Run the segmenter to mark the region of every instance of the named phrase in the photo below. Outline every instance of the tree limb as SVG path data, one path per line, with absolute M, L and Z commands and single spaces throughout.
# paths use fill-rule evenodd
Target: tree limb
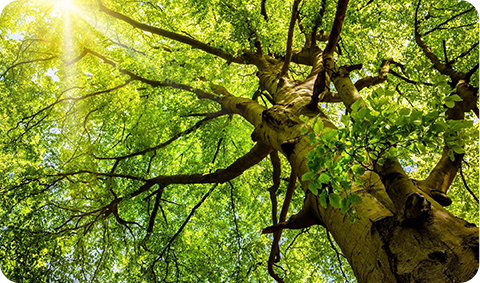
M 457 62 L 458 60 L 459 59 L 466 56 L 467 55 L 476 47 L 480 44 L 479 43 L 478 41 L 474 43 L 469 49 L 462 53 L 460 55 L 453 59 L 449 61 L 450 66 L 451 65 Z
M 475 7 L 473 5 L 471 8 L 453 16 L 450 18 L 439 24 L 432 29 L 427 32 L 426 32 L 421 36 L 425 36 L 439 29 L 444 25 L 458 17 L 463 15 L 471 11 L 475 11 Z
M 328 58 L 333 58 L 334 51 L 340 39 L 340 35 L 345 17 L 348 4 L 349 0 L 339 0 L 337 6 L 336 14 L 335 17 L 332 28 L 330 33 L 328 42 L 323 53 L 324 61 Z
M 157 192 L 154 206 L 152 212 L 150 216 L 149 223 L 147 229 L 147 234 L 153 232 L 153 228 L 154 226 L 155 220 L 158 210 L 160 204 L 160 200 L 164 190 L 161 188 L 159 192 Z
M 415 40 L 418 46 L 422 49 L 424 53 L 430 60 L 433 64 L 434 68 L 442 74 L 450 76 L 451 80 L 457 81 L 464 78 L 465 75 L 450 68 L 445 65 L 446 64 L 441 63 L 437 56 L 433 53 L 429 46 L 422 40 L 421 35 L 419 29 L 418 12 L 420 7 L 421 0 L 419 0 L 416 8 L 415 15 L 415 29 L 414 27 L 415 35 Z
M 446 195 L 451 185 L 461 166 L 464 155 L 453 152 L 453 162 L 448 153 L 454 149 L 450 149 L 446 143 L 441 157 L 426 179 L 418 182 L 423 190 L 426 191 L 438 202 L 443 205 L 446 206 L 451 203 L 451 199 Z M 463 79 L 458 82 L 456 86 L 456 92 L 463 101 L 456 101 L 453 108 L 448 108 L 446 112 L 447 120 L 454 120 L 459 121 L 464 120 L 466 111 L 467 112 L 474 110 L 478 118 L 478 109 L 477 105 L 478 99 L 478 89 L 472 87 Z
M 286 52 L 286 56 L 281 72 L 279 76 L 282 77 L 286 75 L 287 74 L 292 55 L 293 34 L 296 20 L 298 11 L 298 7 L 301 0 L 294 0 L 291 17 L 290 24 L 288 32 L 287 43 Z
M 387 74 L 391 71 L 390 69 L 390 65 L 393 61 L 393 59 L 389 58 L 391 59 L 386 59 L 382 61 L 380 68 L 378 72 L 378 75 L 374 77 L 370 76 L 368 76 L 359 80 L 355 83 L 355 86 L 358 91 L 361 91 L 363 88 L 368 87 L 379 84 L 383 82 L 387 79 Z
M 281 278 L 274 272 L 273 267 L 274 262 L 276 261 L 278 262 L 280 258 L 279 242 L 282 232 L 282 228 L 274 233 L 274 239 L 273 239 L 271 251 L 268 262 L 268 269 L 269 273 L 273 278 L 279 282 L 284 282 L 282 278 Z M 293 194 L 295 188 L 296 180 L 296 175 L 292 170 L 286 194 L 280 215 L 280 223 L 285 223 L 288 210 Z M 274 225 L 278 223 L 274 223 Z
M 162 258 L 165 252 L 169 249 L 173 242 L 183 230 L 188 223 L 191 218 L 194 214 L 195 212 L 203 203 L 211 193 L 217 186 L 219 184 L 214 184 L 212 187 L 202 198 L 194 207 L 181 226 L 169 241 L 158 257 L 153 261 L 152 265 L 152 269 L 153 269 L 156 262 Z
M 278 223 L 277 214 L 277 205 L 276 192 L 278 189 L 280 184 L 281 166 L 280 157 L 279 159 L 278 151 L 275 150 L 270 153 L 270 157 L 273 169 L 273 175 L 272 177 L 273 181 L 273 185 L 268 189 L 272 206 L 272 221 L 273 225 L 277 224 Z
M 211 54 L 226 60 L 228 62 L 232 62 L 240 64 L 245 64 L 245 58 L 241 57 L 234 56 L 220 49 L 204 43 L 190 37 L 179 34 L 159 28 L 147 25 L 139 22 L 122 14 L 109 9 L 100 2 L 102 1 L 98 1 L 100 10 L 101 11 L 111 16 L 127 23 L 136 28 L 174 40 L 188 45 L 193 48 L 197 48 Z
M 125 155 L 114 157 L 98 157 L 94 156 L 96 159 L 101 160 L 122 160 L 136 156 L 141 155 L 143 155 L 149 152 L 157 150 L 165 147 L 169 145 L 180 137 L 185 136 L 189 134 L 200 127 L 203 123 L 207 121 L 225 114 L 227 113 L 224 113 L 220 114 L 220 112 L 216 112 L 219 114 L 204 118 L 191 127 L 172 136 L 171 138 L 164 142 L 152 147 L 136 152 Z
M 468 192 L 469 192 L 476 202 L 478 206 L 479 203 L 479 199 L 478 198 L 469 187 L 466 181 L 465 177 L 463 173 L 463 169 L 462 167 L 464 166 L 460 166 L 460 173 L 462 180 L 463 183 Z
M 53 57 L 45 58 L 35 59 L 27 61 L 17 63 L 11 66 L 4 71 L 5 72 L 0 75 L 0 78 L 5 76 L 10 70 L 20 65 L 34 63 L 39 62 L 43 62 L 55 59 L 58 56 L 51 56 Z
M 266 4 L 266 0 L 261 0 L 261 15 L 264 17 L 265 21 L 268 21 L 268 16 L 265 5 Z
M 246 170 L 255 165 L 265 158 L 273 149 L 269 146 L 258 142 L 248 153 L 238 159 L 225 169 L 219 169 L 212 173 L 198 174 L 162 175 L 146 180 L 144 185 L 143 185 L 132 193 L 130 197 L 136 196 L 150 189 L 153 185 L 158 184 L 162 187 L 172 184 L 194 184 L 217 183 L 224 183 L 229 181 L 242 174 Z

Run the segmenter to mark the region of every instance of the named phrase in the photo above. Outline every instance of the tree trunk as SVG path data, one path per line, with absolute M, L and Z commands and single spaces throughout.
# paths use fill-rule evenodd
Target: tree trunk
M 358 282 L 465 282 L 474 276 L 478 268 L 479 245 L 478 238 L 478 228 L 474 225 L 454 216 L 428 196 L 419 198 L 414 206 L 422 206 L 423 212 L 429 216 L 423 221 L 407 221 L 404 215 L 396 215 L 394 205 L 386 193 L 383 185 L 378 175 L 374 173 L 364 175 L 364 184 L 353 189 L 362 197 L 363 203 L 356 207 L 357 214 L 361 219 L 352 224 L 339 210 L 330 206 L 326 209 L 320 206 L 316 206 L 323 223 L 333 236 L 351 265 L 356 276 Z M 425 195 L 419 191 L 410 196 Z M 405 211 L 411 206 L 407 205 Z
M 352 267 L 358 282 L 465 282 L 474 276 L 478 268 L 479 244 L 479 229 L 474 225 L 454 216 L 427 194 L 419 189 L 403 170 L 397 161 L 376 172 L 368 172 L 362 177 L 363 185 L 352 184 L 352 192 L 356 192 L 362 199 L 363 203 L 355 207 L 358 218 L 353 224 L 340 210 L 328 205 L 327 209 L 321 206 L 318 197 L 308 190 L 308 181 L 300 181 L 306 194 L 304 206 L 298 214 L 291 217 L 284 228 L 302 228 L 317 224 L 324 226 L 332 235 Z M 281 101 L 269 109 L 262 110 L 244 102 L 229 107 L 232 111 L 243 116 L 248 112 L 250 116 L 262 117 L 261 122 L 255 118 L 253 139 L 271 146 L 286 156 L 294 172 L 300 177 L 308 171 L 306 154 L 314 148 L 306 136 L 300 134 L 302 123 L 298 118 L 301 110 L 310 100 L 314 80 L 310 79 L 302 84 L 291 85 L 285 80 L 282 87 L 267 85 L 267 88 L 275 88 L 276 98 L 282 97 Z M 325 127 L 336 127 L 326 118 L 324 118 Z

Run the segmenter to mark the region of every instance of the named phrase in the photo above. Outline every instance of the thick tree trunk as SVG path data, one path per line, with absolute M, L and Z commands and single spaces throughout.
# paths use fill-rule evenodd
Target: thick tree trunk
M 427 214 L 429 205 L 431 210 L 425 222 L 406 221 L 405 216 L 394 213 L 395 207 L 387 194 L 383 185 L 378 175 L 374 173 L 364 175 L 364 185 L 353 189 L 362 197 L 363 203 L 356 207 L 357 214 L 361 219 L 352 224 L 344 216 L 339 209 L 335 209 L 330 206 L 326 209 L 317 205 L 318 212 L 326 228 L 330 231 L 350 263 L 357 278 L 358 282 L 465 282 L 474 276 L 478 269 L 478 253 L 479 247 L 478 236 L 478 228 L 474 225 L 454 216 L 428 196 L 424 199 L 425 203 L 417 202 Z M 411 207 L 406 205 L 404 211 Z
M 321 206 L 317 196 L 313 195 L 308 189 L 309 181 L 300 181 L 305 194 L 304 206 L 298 214 L 291 216 L 289 220 L 282 228 L 302 228 L 317 224 L 325 227 L 331 233 L 352 267 L 358 282 L 465 282 L 474 276 L 478 269 L 479 243 L 479 231 L 477 226 L 454 216 L 422 190 L 405 173 L 397 161 L 379 168 L 375 168 L 378 173 L 368 172 L 362 177 L 363 185 L 352 184 L 352 188 L 362 199 L 363 203 L 355 207 L 358 218 L 353 225 L 341 210 L 328 205 L 326 209 Z M 300 134 L 304 123 L 298 118 L 301 114 L 311 117 L 318 115 L 322 118 L 325 128 L 335 128 L 335 126 L 320 110 L 307 107 L 311 100 L 316 76 L 311 76 L 302 82 L 293 82 L 286 78 L 278 78 L 279 64 L 272 64 L 270 70 L 266 67 L 258 73 L 262 87 L 269 91 L 277 103 L 268 110 L 245 98 L 235 98 L 227 93 L 222 104 L 227 110 L 245 117 L 255 128 L 252 139 L 270 146 L 284 155 L 299 178 L 308 171 L 306 154 L 314 148 L 306 136 Z M 265 67 L 270 63 L 263 61 Z
M 308 182 L 300 181 L 306 193 L 305 205 L 300 213 L 290 217 L 288 228 L 303 228 L 315 224 L 323 225 L 331 233 L 350 263 L 359 282 L 465 282 L 474 276 L 478 269 L 479 243 L 479 229 L 474 225 L 454 216 L 429 196 L 416 187 L 412 181 L 404 174 L 390 174 L 381 178 L 375 173 L 366 173 L 363 177 L 363 186 L 353 185 L 353 189 L 363 200 L 362 204 L 355 207 L 359 218 L 354 224 L 350 223 L 349 218 L 338 209 L 329 206 L 325 210 L 320 204 L 319 199 L 307 190 Z M 279 111 L 274 112 L 280 116 L 275 118 L 283 121 L 282 125 L 292 125 L 283 127 L 258 126 L 255 136 L 263 142 L 267 142 L 286 156 L 297 176 L 301 176 L 308 171 L 306 155 L 312 148 L 307 139 L 298 137 L 298 124 L 285 122 L 290 119 Z M 268 117 L 265 111 L 263 123 L 273 123 Z M 394 191 L 388 194 L 384 183 Z

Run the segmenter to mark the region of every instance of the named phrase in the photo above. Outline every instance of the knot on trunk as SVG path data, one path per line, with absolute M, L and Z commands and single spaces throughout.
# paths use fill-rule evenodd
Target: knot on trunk
M 437 190 L 433 190 L 431 191 L 430 192 L 430 196 L 441 205 L 445 207 L 451 205 L 452 201 L 450 197 L 447 196 L 444 192 Z
M 416 227 L 420 226 L 426 222 L 431 215 L 431 204 L 422 194 L 418 193 L 413 193 L 409 195 L 406 201 L 404 213 L 404 219 L 402 225 L 410 227 Z

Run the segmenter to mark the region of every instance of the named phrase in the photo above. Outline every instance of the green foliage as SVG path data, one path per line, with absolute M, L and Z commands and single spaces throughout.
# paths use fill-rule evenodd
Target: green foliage
M 152 86 L 127 76 L 127 71 L 152 81 L 170 81 L 208 90 L 211 83 L 222 85 L 238 96 L 251 97 L 258 87 L 255 67 L 231 63 L 185 44 L 144 32 L 99 11 L 98 0 L 72 0 L 70 8 L 56 0 L 15 1 L 5 8 L 0 18 L 0 256 L 2 271 L 15 282 L 154 282 L 264 282 L 270 280 L 266 266 L 272 238 L 259 233 L 271 223 L 271 205 L 267 189 L 272 185 L 272 164 L 266 159 L 228 183 L 219 185 L 198 209 L 172 243 L 163 258 L 158 257 L 211 186 L 205 185 L 173 185 L 164 187 L 152 232 L 145 232 L 155 207 L 157 186 L 142 194 L 129 198 L 148 179 L 160 175 L 209 173 L 225 168 L 252 148 L 252 126 L 239 116 L 223 116 L 206 121 L 187 134 L 204 117 L 191 115 L 221 111 L 221 106 L 185 91 Z M 397 156 L 412 177 L 419 179 L 430 173 L 446 141 L 450 155 L 466 153 L 462 166 L 465 182 L 457 176 L 448 195 L 453 199 L 451 213 L 478 224 L 478 205 L 465 190 L 466 183 L 478 196 L 478 120 L 468 113 L 465 121 L 447 121 L 444 112 L 461 100 L 444 76 L 435 71 L 412 37 L 415 6 L 412 1 L 350 1 L 336 57 L 339 65 L 363 64 L 363 68 L 350 74 L 353 81 L 376 74 L 383 59 L 394 58 L 402 67 L 392 64 L 392 69 L 418 83 L 409 83 L 391 74 L 382 86 L 361 90 L 368 108 L 362 108 L 358 100 L 348 116 L 341 104 L 321 104 L 323 111 L 336 123 L 337 129 L 328 128 L 321 118 L 299 117 L 310 126 L 301 130 L 316 147 L 308 155 L 309 172 L 301 177 L 325 208 L 331 205 L 356 221 L 355 209 L 363 200 L 351 187 L 361 183 L 359 176 Z M 256 51 L 256 40 L 260 41 L 266 54 L 284 56 L 291 6 L 289 1 L 265 0 L 269 21 L 260 14 L 261 0 L 105 1 L 104 5 L 137 21 L 203 42 L 233 55 Z M 287 230 L 283 232 L 279 266 L 286 271 L 285 282 L 353 282 L 353 272 L 344 258 L 342 272 L 323 228 L 313 227 L 301 231 Z M 460 71 L 466 72 L 478 64 L 478 19 L 474 10 L 427 35 L 425 40 L 444 61 L 443 39 L 447 47 L 446 53 Z M 421 7 L 422 33 L 471 6 L 465 1 L 431 1 Z M 317 1 L 304 0 L 300 6 L 300 18 L 307 33 L 317 22 L 319 31 L 329 32 L 338 2 L 327 0 L 323 18 L 319 17 L 321 4 Z M 311 67 L 291 63 L 291 78 L 302 80 L 308 76 Z M 303 192 L 298 184 L 288 215 L 296 214 L 303 205 Z M 125 198 L 117 207 L 118 217 L 132 223 L 124 225 L 113 215 L 100 210 L 118 198 Z M 297 26 L 294 31 L 293 50 L 301 50 L 306 39 Z M 278 202 L 282 204 L 287 185 L 282 181 L 277 193 Z M 107 61 L 91 53 L 81 56 L 86 48 L 104 56 Z M 146 151 L 116 162 L 113 158 Z M 470 79 L 478 88 L 478 70 Z M 78 172 L 70 176 L 58 176 L 58 172 Z M 288 179 L 289 170 L 283 169 L 281 179 Z M 281 156 L 282 168 L 289 168 L 287 160 Z M 107 176 L 111 171 L 122 178 Z M 324 49 L 326 42 L 317 42 Z
M 320 193 L 321 204 L 326 208 L 328 203 L 337 208 L 341 207 L 342 211 L 352 215 L 354 205 L 361 203 L 360 197 L 352 192 L 350 182 L 362 183 L 359 178 L 368 170 L 375 171 L 375 165 L 383 165 L 394 158 L 405 160 L 405 156 L 422 155 L 432 151 L 437 151 L 442 148 L 444 143 L 449 147 L 448 155 L 452 161 L 456 160 L 454 154 L 465 154 L 465 133 L 469 133 L 475 128 L 472 120 L 447 120 L 443 112 L 435 111 L 427 112 L 404 107 L 399 108 L 385 102 L 393 93 L 378 87 L 368 98 L 368 107 L 362 107 L 362 100 L 358 100 L 351 105 L 352 113 L 341 116 L 340 121 L 343 126 L 338 129 L 324 129 L 323 124 L 318 117 L 312 120 L 313 132 L 309 134 L 311 143 L 315 145 L 315 149 L 307 155 L 309 160 L 307 164 L 310 171 L 302 176 L 302 180 L 311 180 L 308 188 L 315 194 Z M 446 97 L 444 105 L 451 108 L 451 104 L 462 99 L 455 94 Z M 343 198 L 338 196 L 343 194 Z

